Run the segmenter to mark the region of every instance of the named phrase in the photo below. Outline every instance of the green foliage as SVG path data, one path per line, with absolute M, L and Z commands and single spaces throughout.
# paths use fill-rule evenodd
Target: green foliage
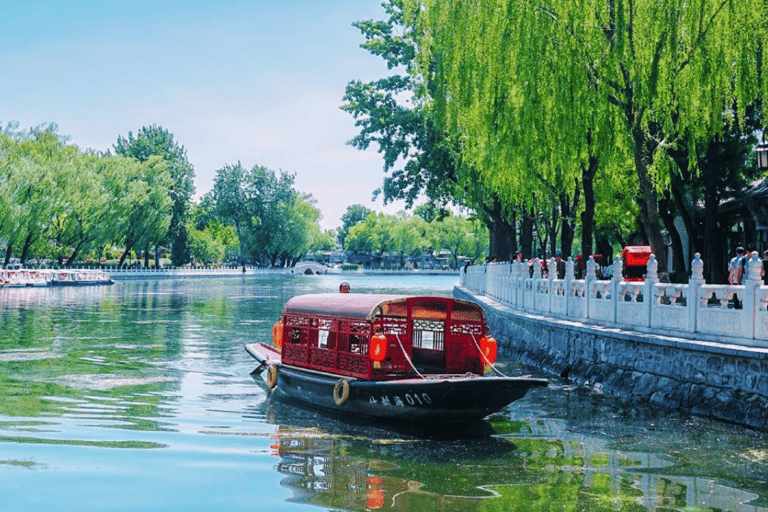
M 596 183 L 595 195 L 603 201 L 618 197 L 618 204 L 638 198 L 636 211 L 653 246 L 662 249 L 658 200 L 679 171 L 672 153 L 685 145 L 694 156 L 698 147 L 721 135 L 725 126 L 744 126 L 746 107 L 765 92 L 766 82 L 760 78 L 766 9 L 760 1 L 696 0 L 682 5 L 676 0 L 562 0 L 517 3 L 495 0 L 464 2 L 456 0 L 411 1 L 404 19 L 417 40 L 417 73 L 430 86 L 429 106 L 436 122 L 460 139 L 462 161 L 477 172 L 477 185 L 492 191 L 507 205 L 533 205 L 542 194 L 574 195 L 573 182 Z M 607 215 L 597 217 L 604 230 L 614 230 Z M 691 157 L 691 169 L 699 163 Z
M 395 199 L 404 199 L 409 208 L 423 192 L 433 201 L 446 203 L 457 198 L 460 191 L 456 189 L 457 155 L 455 141 L 446 137 L 440 127 L 435 125 L 428 109 L 424 108 L 425 82 L 411 72 L 417 50 L 414 28 L 405 22 L 403 0 L 388 0 L 382 4 L 389 18 L 384 21 L 364 21 L 353 24 L 363 32 L 366 41 L 360 46 L 386 61 L 390 69 L 404 68 L 404 73 L 391 75 L 372 82 L 351 81 L 346 87 L 342 109 L 353 116 L 361 132 L 348 143 L 364 151 L 374 142 L 384 159 L 384 171 L 391 174 L 385 178 L 382 190 L 385 203 Z
M 190 262 L 190 257 L 187 224 L 190 203 L 195 190 L 194 183 L 195 172 L 186 155 L 186 150 L 175 142 L 172 135 L 167 129 L 153 125 L 143 127 L 136 136 L 129 132 L 127 139 L 120 135 L 114 149 L 118 155 L 134 158 L 140 162 L 147 162 L 152 156 L 159 156 L 167 165 L 167 169 L 172 181 L 172 186 L 169 191 L 172 202 L 172 217 L 170 223 L 167 242 L 171 247 L 171 257 L 174 265 L 180 266 Z
M 124 257 L 134 248 L 156 243 L 166 235 L 171 215 L 170 178 L 166 164 L 157 156 L 142 162 L 120 156 L 98 155 L 66 144 L 64 138 L 57 134 L 55 125 L 49 125 L 22 132 L 6 129 L 0 136 L 0 212 L 4 213 L 0 226 L 0 238 L 6 245 L 5 259 L 16 256 L 24 262 L 31 256 L 65 259 L 71 263 L 80 257 L 99 257 L 106 246 L 115 245 L 124 248 Z
M 356 204 L 348 206 L 346 212 L 341 217 L 342 223 L 343 223 L 339 231 L 338 240 L 343 247 L 345 245 L 345 241 L 351 227 L 365 220 L 372 210 L 360 204 Z
M 314 248 L 323 237 L 319 225 L 320 213 L 310 195 L 302 195 L 294 189 L 294 176 L 282 172 L 278 175 L 273 171 L 264 167 L 256 166 L 247 171 L 239 162 L 235 165 L 228 165 L 217 171 L 212 195 L 204 200 L 205 211 L 197 220 L 198 227 L 205 225 L 215 213 L 223 222 L 234 227 L 240 246 L 240 262 L 253 261 L 275 265 L 286 265 L 293 264 L 310 250 Z
M 487 230 L 482 223 L 475 219 L 470 220 L 456 215 L 450 215 L 441 220 L 433 221 L 436 238 L 436 246 L 442 249 L 448 250 L 453 258 L 454 269 L 459 266 L 458 256 L 467 256 L 472 262 L 485 258 L 488 235 Z
M 474 261 L 484 256 L 487 238 L 487 230 L 478 220 L 471 220 L 455 215 L 448 215 L 442 219 L 437 218 L 431 222 L 427 222 L 419 215 L 410 216 L 403 211 L 396 215 L 388 215 L 381 213 L 370 213 L 366 219 L 351 227 L 346 242 L 345 249 L 360 254 L 368 254 L 378 258 L 388 255 L 399 258 L 401 266 L 405 264 L 405 257 L 417 258 L 426 252 L 439 253 L 445 249 L 452 254 L 454 267 L 458 266 L 458 258 L 463 255 Z

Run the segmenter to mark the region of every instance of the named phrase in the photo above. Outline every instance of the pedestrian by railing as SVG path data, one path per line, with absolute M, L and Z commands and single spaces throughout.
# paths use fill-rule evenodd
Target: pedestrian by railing
M 490 296 L 515 310 L 615 328 L 624 328 L 670 336 L 677 336 L 715 342 L 768 348 L 768 286 L 764 286 L 761 276 L 762 262 L 755 251 L 749 257 L 741 285 L 707 285 L 703 276 L 703 262 L 698 252 L 691 264 L 691 275 L 688 284 L 660 283 L 658 275 L 658 263 L 652 254 L 649 260 L 644 281 L 624 281 L 622 277 L 622 259 L 613 260 L 611 279 L 598 279 L 595 260 L 588 258 L 585 279 L 575 279 L 574 262 L 568 257 L 564 279 L 557 279 L 555 257 L 547 262 L 548 273 L 543 272 L 542 260 L 495 263 L 468 267 L 460 273 L 461 284 L 470 290 Z

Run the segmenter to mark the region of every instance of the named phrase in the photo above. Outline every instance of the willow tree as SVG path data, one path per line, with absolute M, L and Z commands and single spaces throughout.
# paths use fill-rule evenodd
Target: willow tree
M 437 106 L 451 131 L 461 134 L 465 153 L 481 175 L 510 201 L 528 201 L 542 182 L 557 186 L 580 178 L 583 188 L 599 169 L 604 173 L 604 181 L 611 181 L 629 167 L 636 178 L 641 224 L 650 243 L 658 254 L 664 249 L 657 199 L 675 170 L 668 152 L 681 144 L 694 146 L 723 130 L 723 117 L 738 121 L 750 101 L 759 95 L 759 60 L 763 36 L 764 6 L 756 0 L 534 0 L 529 2 L 426 0 L 409 4 L 420 29 L 420 60 L 425 70 L 439 62 Z M 660 271 L 667 260 L 660 258 Z
M 410 208 L 423 193 L 433 203 L 443 206 L 451 202 L 477 211 L 491 230 L 491 254 L 507 258 L 516 245 L 514 235 L 515 209 L 499 200 L 497 191 L 469 166 L 464 166 L 457 134 L 445 131 L 440 115 L 432 110 L 431 96 L 435 86 L 432 71 L 438 69 L 438 65 L 428 66 L 419 73 L 415 68 L 417 51 L 418 27 L 405 21 L 404 12 L 408 0 L 387 0 L 382 4 L 389 18 L 383 21 L 365 20 L 354 24 L 364 35 L 365 41 L 361 46 L 372 54 L 383 58 L 393 72 L 385 78 L 366 83 L 356 80 L 349 83 L 345 92 L 343 109 L 355 117 L 360 133 L 348 143 L 363 151 L 375 143 L 383 157 L 385 177 L 382 189 L 376 193 L 383 193 L 385 203 L 395 199 L 403 199 Z
M 573 20 L 563 24 L 550 11 L 534 4 L 517 4 L 498 2 L 448 2 L 427 2 L 428 9 L 418 11 L 417 20 L 424 36 L 421 46 L 421 67 L 435 73 L 434 111 L 441 114 L 447 130 L 461 135 L 463 156 L 506 205 L 520 205 L 531 217 L 539 204 L 557 204 L 562 215 L 562 245 L 564 254 L 568 255 L 581 200 L 585 203 L 582 216 L 582 250 L 591 253 L 592 227 L 595 209 L 595 183 L 601 170 L 616 168 L 615 161 L 604 155 L 606 147 L 620 156 L 622 145 L 616 138 L 615 122 L 604 109 L 595 108 L 598 84 L 581 62 L 581 54 L 567 45 L 581 27 Z M 551 222 L 553 243 L 557 231 Z

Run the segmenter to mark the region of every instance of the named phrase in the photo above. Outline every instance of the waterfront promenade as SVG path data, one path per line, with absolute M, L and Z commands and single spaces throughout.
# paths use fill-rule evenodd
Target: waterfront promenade
M 760 263 L 756 256 L 750 259 L 743 285 L 709 285 L 703 280 L 703 261 L 696 255 L 689 284 L 659 283 L 655 258 L 649 260 L 646 279 L 643 283 L 622 281 L 622 260 L 614 260 L 612 280 L 597 280 L 595 261 L 589 260 L 585 279 L 574 279 L 574 262 L 568 261 L 564 278 L 543 274 L 538 259 L 529 267 L 528 262 L 500 263 L 469 267 L 461 276 L 454 295 L 475 299 L 483 305 L 492 331 L 498 339 L 502 355 L 518 358 L 550 372 L 565 376 L 598 392 L 646 400 L 657 405 L 761 429 L 768 430 L 768 286 L 763 286 L 760 276 Z M 554 259 L 548 262 L 548 268 L 557 268 Z

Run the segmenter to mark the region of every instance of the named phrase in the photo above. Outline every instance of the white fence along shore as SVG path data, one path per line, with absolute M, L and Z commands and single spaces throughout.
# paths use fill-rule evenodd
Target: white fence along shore
M 629 282 L 622 279 L 622 260 L 617 257 L 613 264 L 613 277 L 609 280 L 597 279 L 596 264 L 591 257 L 587 263 L 585 279 L 574 279 L 574 262 L 568 258 L 564 279 L 555 276 L 556 262 L 553 257 L 548 263 L 549 273 L 544 276 L 540 259 L 533 260 L 531 277 L 529 262 L 495 263 L 468 267 L 460 276 L 461 285 L 473 291 L 487 295 L 515 310 L 608 327 L 749 347 L 768 348 L 768 286 L 763 286 L 761 275 L 762 263 L 755 252 L 750 256 L 742 285 L 707 285 L 703 277 L 703 262 L 698 252 L 691 264 L 692 273 L 688 284 L 659 283 L 657 262 L 653 254 L 648 262 L 645 282 Z

